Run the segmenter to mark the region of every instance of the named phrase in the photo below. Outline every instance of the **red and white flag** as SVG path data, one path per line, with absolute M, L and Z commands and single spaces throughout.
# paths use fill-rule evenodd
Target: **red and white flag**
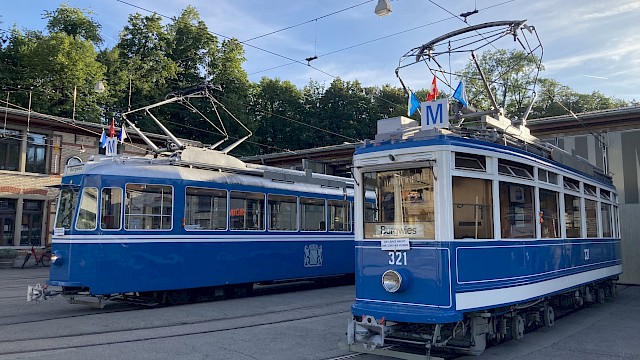
M 115 136 L 115 127 L 114 120 L 112 117 L 112 122 L 109 129 L 109 136 L 110 138 L 114 138 Z
M 435 74 L 432 81 L 431 87 L 429 90 L 429 92 L 426 101 L 435 101 L 438 95 L 438 91 L 436 79 L 436 78 Z

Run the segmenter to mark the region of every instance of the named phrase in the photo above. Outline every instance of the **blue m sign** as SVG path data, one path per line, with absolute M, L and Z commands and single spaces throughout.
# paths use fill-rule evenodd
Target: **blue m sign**
M 449 114 L 448 99 L 444 98 L 445 99 L 439 99 L 435 101 L 421 103 L 421 115 L 422 129 L 441 128 L 449 128 Z

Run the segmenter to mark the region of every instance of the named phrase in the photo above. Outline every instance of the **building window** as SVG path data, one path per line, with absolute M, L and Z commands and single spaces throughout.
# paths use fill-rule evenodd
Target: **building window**
M 260 193 L 256 193 L 233 191 L 230 194 L 230 224 L 231 230 L 265 230 L 264 218 L 265 195 Z
M 269 216 L 269 229 L 273 230 L 297 231 L 298 227 L 297 220 L 298 215 L 297 206 L 297 198 L 294 196 L 270 195 L 268 196 Z
M 15 223 L 17 199 L 10 199 L 2 198 L 0 201 L 0 246 L 14 246 L 14 237 Z
M 567 238 L 581 238 L 581 215 L 580 198 L 576 196 L 566 194 L 564 195 L 565 201 L 565 211 L 566 233 Z
M 586 199 L 585 201 L 586 221 L 587 237 L 591 238 L 598 237 L 598 231 L 597 210 L 596 201 Z
M 488 239 L 493 238 L 493 221 L 492 182 L 488 180 L 459 177 L 452 177 L 453 215 L 454 238 L 459 239 L 467 238 L 480 239 Z
M 184 226 L 186 230 L 226 230 L 227 226 L 227 194 L 225 190 L 208 189 L 204 188 L 187 187 L 186 192 L 186 196 L 185 217 Z
M 0 170 L 16 171 L 20 170 L 19 160 L 20 158 L 20 147 L 21 141 L 20 137 L 21 135 L 19 131 L 11 130 L 4 130 L 0 129 Z
M 326 224 L 325 199 L 300 198 L 301 218 L 301 230 L 306 231 L 326 231 Z
M 556 192 L 544 189 L 540 189 L 539 192 L 540 210 L 539 217 L 539 221 L 541 225 L 541 238 L 560 238 L 559 215 L 559 210 L 558 193 Z
M 27 149 L 25 169 L 26 172 L 37 173 L 46 173 L 46 136 L 44 135 L 29 133 L 27 137 Z
M 168 230 L 172 228 L 172 187 L 165 185 L 131 184 L 127 184 L 126 189 L 125 212 L 125 230 Z
M 350 205 L 349 201 L 337 200 L 328 200 L 329 220 L 329 231 L 351 231 L 350 210 Z
M 22 225 L 20 239 L 20 245 L 25 246 L 29 246 L 33 245 L 37 246 L 41 245 L 42 239 L 43 201 L 39 200 L 23 200 Z

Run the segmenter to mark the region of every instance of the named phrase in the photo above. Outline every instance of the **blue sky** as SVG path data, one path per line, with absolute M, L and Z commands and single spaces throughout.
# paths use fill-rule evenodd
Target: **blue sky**
M 438 36 L 467 25 L 433 3 L 437 3 L 455 15 L 479 8 L 479 13 L 468 18 L 469 24 L 501 20 L 527 19 L 529 24 L 536 27 L 544 47 L 544 77 L 552 78 L 580 92 L 600 91 L 607 95 L 629 100 L 640 98 L 640 2 L 636 0 L 597 1 L 593 0 L 462 0 L 456 1 L 434 0 L 391 0 L 392 14 L 383 18 L 373 13 L 377 0 L 367 3 L 325 18 L 251 41 L 247 44 L 287 57 L 281 57 L 247 46 L 245 68 L 252 81 L 259 81 L 262 76 L 288 80 L 300 87 L 312 80 L 329 85 L 335 75 L 345 80 L 359 80 L 364 86 L 389 84 L 400 86 L 394 74 L 399 58 L 409 50 Z M 303 1 L 281 0 L 190 0 L 125 0 L 129 3 L 173 17 L 189 4 L 196 7 L 212 32 L 244 40 L 320 17 L 362 3 L 366 0 L 313 0 Z M 114 0 L 68 0 L 67 4 L 95 11 L 93 18 L 101 24 L 106 46 L 111 47 L 115 44 L 129 14 L 144 11 Z M 42 0 L 25 0 L 16 2 L 5 2 L 0 19 L 0 29 L 8 29 L 15 23 L 19 28 L 44 29 L 43 10 L 54 10 L 62 1 Z M 322 72 L 301 64 L 282 65 L 292 63 L 287 58 L 303 61 L 314 55 L 319 57 L 311 63 Z M 425 69 L 424 77 L 415 79 L 412 88 L 428 87 L 431 77 Z

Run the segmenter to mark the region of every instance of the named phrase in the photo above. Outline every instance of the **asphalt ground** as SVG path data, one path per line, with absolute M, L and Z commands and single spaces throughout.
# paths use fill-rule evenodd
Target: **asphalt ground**
M 354 286 L 321 287 L 309 282 L 258 288 L 254 297 L 149 309 L 117 303 L 101 309 L 69 304 L 63 298 L 57 297 L 38 304 L 26 302 L 26 286 L 47 280 L 48 268 L 33 268 L 0 270 L 0 359 L 88 359 L 92 360 L 122 358 L 131 359 L 296 359 L 314 360 L 343 359 L 382 360 L 387 358 L 371 355 L 353 355 L 339 349 L 337 344 L 344 339 L 349 310 L 355 294 Z M 487 349 L 481 356 L 457 358 L 466 360 L 511 359 L 526 360 L 549 359 L 640 359 L 640 287 L 619 286 L 617 299 L 600 305 L 592 305 L 557 320 L 555 326 L 526 333 L 523 340 L 507 342 Z

